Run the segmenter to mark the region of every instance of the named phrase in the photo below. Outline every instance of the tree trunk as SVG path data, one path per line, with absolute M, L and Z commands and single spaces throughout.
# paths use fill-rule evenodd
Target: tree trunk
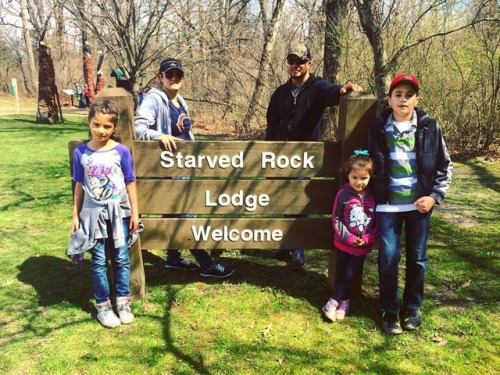
M 251 101 L 243 122 L 243 130 L 248 133 L 250 131 L 252 122 L 255 116 L 255 110 L 260 100 L 263 88 L 263 82 L 268 72 L 268 64 L 270 55 L 273 49 L 277 33 L 279 23 L 281 19 L 285 2 L 284 0 L 277 0 L 273 15 L 270 21 L 263 15 L 262 21 L 264 26 L 265 35 L 264 40 L 264 46 L 259 63 L 259 69 Z
M 35 63 L 31 38 L 28 25 L 28 19 L 27 0 L 21 0 L 21 16 L 22 20 L 23 34 L 26 46 L 27 55 L 28 61 L 28 69 L 30 77 L 32 84 L 27 85 L 28 92 L 31 96 L 35 93 L 38 86 Z
M 325 14 L 326 18 L 325 33 L 324 64 L 324 76 L 333 83 L 340 84 L 339 72 L 341 71 L 341 41 L 344 33 L 342 21 L 346 14 L 347 10 L 347 0 L 326 0 L 325 7 Z M 333 141 L 337 139 L 338 123 L 338 106 L 328 108 L 325 112 L 325 116 L 321 137 L 322 141 Z
M 361 25 L 364 32 L 371 46 L 374 58 L 374 74 L 377 103 L 377 114 L 381 112 L 386 102 L 386 89 L 389 85 L 389 75 L 390 67 L 387 63 L 387 59 L 382 34 L 382 28 L 374 13 L 375 2 L 371 1 L 356 1 L 356 5 L 358 12 Z

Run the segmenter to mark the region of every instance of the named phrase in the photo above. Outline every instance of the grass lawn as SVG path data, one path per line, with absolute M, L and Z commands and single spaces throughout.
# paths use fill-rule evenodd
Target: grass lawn
M 132 325 L 106 331 L 96 320 L 91 298 L 90 263 L 88 258 L 80 265 L 74 265 L 64 256 L 69 237 L 72 206 L 67 141 L 87 138 L 87 129 L 83 117 L 65 116 L 66 123 L 58 125 L 39 125 L 34 122 L 34 115 L 0 116 L 2 147 L 0 155 L 0 374 L 357 374 L 499 374 L 499 303 L 500 163 L 474 162 L 456 163 L 453 186 L 444 205 L 433 214 L 422 329 L 390 338 L 381 331 L 377 292 L 376 252 L 369 255 L 365 269 L 363 296 L 352 301 L 352 311 L 342 323 L 328 323 L 320 311 L 330 293 L 327 286 L 327 252 L 318 250 L 307 251 L 307 269 L 302 272 L 292 272 L 285 262 L 272 259 L 269 251 L 246 251 L 228 250 L 212 253 L 216 258 L 237 269 L 235 275 L 227 281 L 204 280 L 196 272 L 168 271 L 163 268 L 163 250 L 144 252 L 147 286 L 145 300 L 132 302 L 136 320 Z

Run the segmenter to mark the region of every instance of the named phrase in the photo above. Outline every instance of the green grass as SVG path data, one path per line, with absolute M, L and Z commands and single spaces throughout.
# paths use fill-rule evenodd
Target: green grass
M 436 210 L 432 220 L 429 267 L 423 313 L 424 325 L 421 330 L 391 338 L 381 332 L 377 292 L 376 252 L 368 257 L 364 275 L 363 296 L 353 301 L 351 314 L 341 323 L 329 323 L 322 317 L 321 308 L 330 294 L 327 285 L 327 253 L 319 250 L 308 251 L 306 272 L 292 272 L 285 263 L 271 259 L 269 251 L 235 251 L 212 252 L 216 258 L 237 269 L 235 276 L 225 282 L 204 280 L 195 273 L 166 271 L 163 267 L 163 251 L 144 252 L 147 287 L 145 300 L 132 302 L 137 320 L 131 325 L 108 331 L 97 323 L 91 299 L 90 264 L 88 257 L 82 265 L 74 266 L 64 255 L 69 236 L 72 206 L 67 141 L 87 138 L 87 129 L 82 118 L 66 116 L 66 123 L 58 125 L 37 125 L 32 116 L 2 116 L 0 120 L 2 147 L 0 158 L 0 373 L 5 374 L 333 374 L 369 373 L 374 374 L 498 374 L 499 310 L 499 163 L 457 163 L 452 190 L 442 210 Z

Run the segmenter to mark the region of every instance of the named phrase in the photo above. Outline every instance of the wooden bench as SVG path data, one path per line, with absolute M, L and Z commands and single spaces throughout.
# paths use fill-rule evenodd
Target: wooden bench
M 131 294 L 137 298 L 143 298 L 145 291 L 145 280 L 142 251 L 146 249 L 309 249 L 333 249 L 331 213 L 339 179 L 339 165 L 355 150 L 366 146 L 367 128 L 375 115 L 375 97 L 365 93 L 350 93 L 342 98 L 339 112 L 341 138 L 339 143 L 305 142 L 222 141 L 200 141 L 180 143 L 176 152 L 161 151 L 157 142 L 134 141 L 133 97 L 123 89 L 106 89 L 97 94 L 97 100 L 109 99 L 115 102 L 120 112 L 121 141 L 131 149 L 135 164 L 138 190 L 139 210 L 145 229 L 131 250 Z M 335 282 L 335 251 L 329 251 L 329 284 L 332 289 Z M 69 146 L 70 160 L 74 149 L 83 141 L 70 141 Z M 197 217 L 174 217 L 183 214 L 195 214 Z M 361 278 L 353 289 L 360 292 Z

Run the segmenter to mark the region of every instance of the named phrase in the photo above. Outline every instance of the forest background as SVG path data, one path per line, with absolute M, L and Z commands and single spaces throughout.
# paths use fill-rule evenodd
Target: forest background
M 74 89 L 77 82 L 83 83 L 83 51 L 90 48 L 93 57 L 104 56 L 101 71 L 108 85 L 115 86 L 115 79 L 110 77 L 115 68 L 121 69 L 136 95 L 139 83 L 154 84 L 159 62 L 166 57 L 181 58 L 187 74 L 183 94 L 189 101 L 194 121 L 202 121 L 241 138 L 263 138 L 265 123 L 265 114 L 271 92 L 287 79 L 285 59 L 288 46 L 301 40 L 311 47 L 313 59 L 312 72 L 339 84 L 352 80 L 377 96 L 381 108 L 391 77 L 401 72 L 411 72 L 421 79 L 421 107 L 441 122 L 452 154 L 497 155 L 500 118 L 500 4 L 495 0 L 373 0 L 204 0 L 92 0 L 0 0 L 0 92 L 9 93 L 11 78 L 18 78 L 20 95 L 36 97 L 38 90 L 38 50 L 41 42 L 49 47 L 54 63 L 55 77 L 58 89 Z M 336 118 L 334 110 L 329 113 L 323 140 L 336 139 Z

